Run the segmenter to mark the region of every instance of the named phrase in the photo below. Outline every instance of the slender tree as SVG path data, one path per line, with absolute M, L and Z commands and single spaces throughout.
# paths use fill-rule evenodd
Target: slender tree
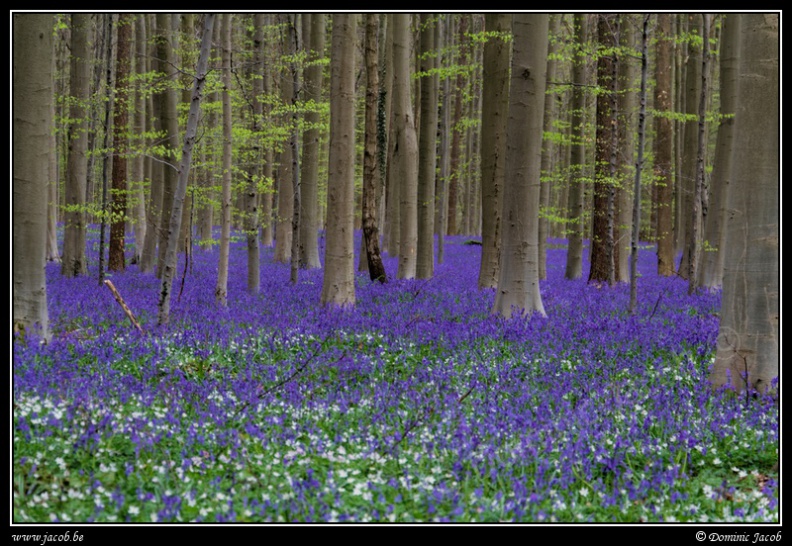
M 290 256 L 290 282 L 295 285 L 298 281 L 298 273 L 300 265 L 300 258 L 303 252 L 301 246 L 300 232 L 301 216 L 301 186 L 299 164 L 299 140 L 298 115 L 296 107 L 300 91 L 300 83 L 298 65 L 293 56 L 289 63 L 291 87 L 291 96 L 290 103 L 292 107 L 290 139 L 288 145 L 291 151 L 291 159 L 292 209 L 291 227 L 292 235 L 291 240 L 292 244 Z M 289 18 L 287 37 L 290 43 L 289 49 L 294 53 L 300 50 L 297 30 L 298 20 L 298 14 L 291 14 Z
M 177 264 L 178 238 L 174 235 L 179 233 L 183 219 L 182 210 L 186 195 L 193 148 L 195 143 L 203 90 L 206 79 L 215 14 L 207 13 L 204 17 L 204 22 L 199 60 L 197 64 L 190 107 L 185 130 L 185 134 L 173 204 L 168 228 L 169 234 L 159 300 L 158 324 L 167 324 L 170 316 L 170 304 L 173 279 Z
M 506 317 L 536 314 L 546 316 L 539 288 L 538 263 L 538 223 L 543 112 L 546 83 L 547 53 L 549 23 L 547 14 L 521 14 L 513 15 L 513 54 L 510 81 L 506 160 L 502 218 L 503 224 L 503 237 L 501 245 L 501 260 L 498 287 L 492 312 Z
M 88 118 L 88 106 L 90 87 L 89 72 L 91 60 L 89 42 L 91 14 L 76 13 L 71 15 L 72 38 L 70 68 L 70 99 L 69 116 L 67 175 L 65 187 L 65 215 L 63 253 L 61 273 L 69 277 L 87 274 L 86 254 L 86 239 L 87 231 L 85 205 L 87 172 Z
M 705 250 L 702 261 L 700 285 L 712 289 L 720 288 L 722 284 L 725 252 L 724 252 L 725 232 L 723 228 L 731 182 L 734 133 L 734 113 L 736 109 L 737 73 L 739 38 L 737 21 L 734 15 L 728 14 L 724 16 L 721 38 L 720 65 L 720 111 L 721 117 L 717 133 L 717 141 L 711 181 L 711 191 L 705 229 Z
M 509 100 L 509 67 L 511 48 L 508 34 L 511 29 L 511 14 L 486 13 L 485 18 L 485 31 L 499 34 L 488 39 L 484 46 L 483 57 L 483 73 L 481 127 L 481 197 L 482 219 L 482 250 L 478 284 L 479 288 L 497 288 L 499 268 L 501 218 L 500 217 L 506 154 L 506 135 Z
M 779 15 L 771 13 L 738 14 L 740 35 L 738 81 L 734 134 L 732 182 L 725 225 L 726 235 L 721 317 L 716 356 L 710 379 L 715 387 L 728 385 L 739 390 L 747 388 L 767 391 L 775 389 L 773 382 L 779 375 L 780 362 L 779 297 L 780 265 L 779 254 L 780 112 Z
M 134 196 L 133 211 L 135 250 L 132 263 L 140 264 L 145 243 L 147 223 L 146 214 L 145 153 L 144 153 L 146 142 L 145 132 L 146 122 L 146 100 L 144 91 L 139 84 L 135 90 L 134 124 L 133 137 L 137 143 L 138 149 L 135 156 L 131 161 L 130 170 L 130 177 L 133 188 L 132 192 Z M 136 73 L 143 74 L 147 72 L 146 54 L 146 30 L 145 25 L 146 17 L 144 13 L 135 17 L 135 44 L 134 69 Z
M 355 304 L 354 273 L 354 250 L 353 235 L 354 221 L 353 208 L 355 145 L 355 76 L 356 14 L 334 14 L 332 20 L 330 94 L 330 144 L 328 164 L 327 221 L 327 239 L 325 251 L 325 262 L 321 300 L 321 305 L 350 306 Z
M 378 280 L 382 283 L 386 282 L 387 277 L 380 253 L 377 218 L 378 214 L 377 197 L 381 171 L 378 163 L 379 151 L 377 146 L 378 136 L 377 126 L 379 89 L 379 78 L 377 62 L 378 56 L 378 24 L 380 16 L 376 14 L 365 14 L 365 60 L 367 80 L 366 87 L 364 159 L 363 170 L 363 234 L 368 270 L 371 280 Z
M 290 140 L 284 144 L 280 154 L 278 173 L 276 227 L 276 238 L 274 260 L 280 263 L 290 263 L 292 256 L 292 222 L 294 214 L 294 192 L 292 168 L 292 148 Z M 287 60 L 295 55 L 294 43 L 289 34 L 289 14 L 278 14 L 279 24 L 284 30 L 282 36 L 283 52 L 287 66 L 281 68 L 280 89 L 281 101 L 285 104 L 291 104 L 293 99 L 293 75 Z M 288 129 L 290 136 L 292 133 L 292 116 L 288 111 L 283 115 L 284 123 Z
M 656 230 L 658 242 L 657 256 L 658 274 L 666 276 L 674 275 L 674 248 L 672 215 L 673 211 L 673 172 L 672 168 L 673 150 L 673 123 L 669 115 L 672 110 L 672 78 L 668 68 L 672 62 L 671 35 L 671 14 L 658 14 L 658 28 L 657 35 L 654 104 L 656 114 L 654 119 L 655 129 L 654 152 L 654 173 L 657 190 L 657 223 Z
M 222 96 L 223 142 L 223 157 L 221 208 L 221 229 L 220 248 L 217 283 L 215 289 L 215 297 L 218 304 L 222 307 L 227 307 L 229 253 L 230 249 L 231 211 L 232 127 L 232 119 L 230 93 L 232 77 L 231 54 L 232 15 L 227 13 L 222 16 L 221 36 L 222 46 L 222 81 L 223 85 Z
M 434 215 L 435 193 L 436 149 L 438 118 L 438 79 L 435 70 L 436 66 L 435 37 L 434 27 L 436 23 L 436 16 L 423 12 L 420 19 L 421 28 L 420 33 L 420 71 L 422 75 L 420 79 L 420 125 L 419 148 L 417 235 L 416 278 L 430 279 L 434 274 Z
M 113 130 L 113 146 L 114 152 L 112 178 L 111 222 L 109 247 L 108 270 L 123 271 L 125 267 L 125 218 L 127 211 L 127 162 L 129 107 L 129 82 L 131 58 L 130 53 L 134 16 L 127 13 L 120 13 L 118 21 L 116 60 L 116 76 Z
M 458 235 L 457 218 L 457 206 L 461 169 L 460 165 L 462 129 L 460 122 L 462 118 L 463 104 L 463 89 L 465 82 L 463 72 L 459 71 L 456 78 L 455 91 L 454 118 L 451 126 L 452 138 L 448 186 L 447 223 L 447 235 Z M 463 66 L 467 64 L 469 49 L 468 41 L 466 36 L 469 16 L 463 14 L 459 16 L 458 33 L 458 42 L 460 53 L 458 63 Z
M 250 293 L 257 294 L 260 288 L 260 256 L 259 233 L 259 194 L 258 190 L 262 169 L 261 162 L 263 155 L 260 135 L 263 127 L 263 78 L 258 74 L 252 77 L 252 129 L 254 136 L 254 140 L 252 152 L 254 160 L 248 169 L 248 181 L 246 191 L 246 221 L 245 226 L 247 249 L 247 288 Z M 257 12 L 254 16 L 253 47 L 253 65 L 251 69 L 251 74 L 260 70 L 263 65 L 264 14 Z
M 570 187 L 568 195 L 569 224 L 569 238 L 565 278 L 572 280 L 582 277 L 584 217 L 585 144 L 586 126 L 585 114 L 586 102 L 587 64 L 586 46 L 588 39 L 588 16 L 584 14 L 574 14 L 574 23 L 576 46 L 572 69 L 573 85 L 571 111 L 571 128 L 574 134 L 570 154 Z
M 641 43 L 641 79 L 639 97 L 640 105 L 638 125 L 637 161 L 635 165 L 635 173 L 633 193 L 632 235 L 631 240 L 630 279 L 630 299 L 629 308 L 630 312 L 634 312 L 637 302 L 637 266 L 640 220 L 641 216 L 641 179 L 644 156 L 647 81 L 648 75 L 648 39 L 650 15 L 644 15 Z
M 399 13 L 393 15 L 394 19 L 394 76 L 393 93 L 394 153 L 393 162 L 394 178 L 400 186 L 399 254 L 397 277 L 401 279 L 415 278 L 416 273 L 417 219 L 418 148 L 413 110 L 410 98 L 410 45 L 411 41 L 410 30 L 410 14 Z
M 449 177 L 450 159 L 448 151 L 449 147 L 450 115 L 450 77 L 446 71 L 443 81 L 441 109 L 442 113 L 439 117 L 440 146 L 439 155 L 439 170 L 436 204 L 436 229 L 438 236 L 437 259 L 438 264 L 443 264 L 444 257 L 445 236 L 447 232 L 447 190 Z M 444 16 L 443 24 L 437 27 L 442 30 L 441 34 L 445 52 L 443 56 L 443 67 L 448 68 L 452 61 L 450 52 L 453 42 L 453 35 L 452 31 L 453 23 L 452 16 L 449 14 Z
M 53 94 L 52 64 L 51 60 L 54 19 L 51 14 L 13 14 L 13 204 L 12 208 L 13 228 L 13 331 L 49 340 L 45 263 L 49 154 L 55 152 L 49 147 L 53 121 L 51 106 Z
M 302 14 L 302 23 L 304 46 L 308 56 L 307 65 L 304 70 L 304 99 L 310 106 L 306 111 L 304 118 L 306 128 L 303 133 L 301 192 L 300 244 L 301 248 L 300 263 L 303 268 L 321 268 L 318 246 L 318 185 L 320 134 L 320 114 L 318 106 L 321 101 L 321 92 L 323 84 L 323 67 L 320 61 L 324 57 L 325 37 L 325 17 L 322 13 Z

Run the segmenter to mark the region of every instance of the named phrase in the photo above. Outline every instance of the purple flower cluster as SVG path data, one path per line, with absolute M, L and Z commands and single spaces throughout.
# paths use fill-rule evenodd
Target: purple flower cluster
M 122 521 L 455 521 L 704 520 L 777 520 L 777 486 L 766 481 L 727 515 L 700 488 L 712 468 L 743 482 L 757 483 L 756 458 L 778 456 L 778 407 L 770 400 L 740 398 L 711 390 L 707 378 L 718 329 L 719 294 L 704 292 L 689 297 L 684 280 L 657 276 L 654 252 L 643 249 L 639 256 L 639 304 L 636 314 L 628 314 L 629 286 L 601 287 L 564 279 L 565 241 L 551 241 L 547 262 L 548 279 L 539 285 L 548 317 L 506 320 L 490 313 L 495 291 L 476 288 L 480 249 L 459 237 L 447 238 L 446 259 L 431 280 L 391 280 L 383 286 L 358 273 L 354 309 L 319 306 L 322 270 L 302 270 L 298 284 L 290 285 L 288 265 L 272 263 L 272 249 L 262 251 L 261 294 L 246 293 L 246 246 L 241 236 L 231 246 L 227 309 L 214 303 L 218 251 L 196 249 L 186 268 L 182 257 L 174 287 L 170 326 L 156 327 L 159 280 L 132 267 L 110 278 L 147 332 L 139 335 L 97 276 L 63 279 L 55 265 L 48 266 L 48 299 L 53 338 L 49 345 L 14 341 L 15 471 L 26 476 L 22 493 L 15 497 L 15 519 L 34 520 L 51 511 L 55 519 Z M 42 472 L 62 477 L 60 490 L 44 482 Z M 385 256 L 387 272 L 396 272 L 396 260 Z

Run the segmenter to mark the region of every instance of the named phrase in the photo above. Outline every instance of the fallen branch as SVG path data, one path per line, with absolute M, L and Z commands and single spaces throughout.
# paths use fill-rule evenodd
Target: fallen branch
M 120 294 L 114 286 L 111 281 L 106 279 L 103 282 L 110 290 L 116 300 L 122 308 L 132 323 L 137 329 L 140 333 L 144 333 L 142 328 L 135 318 L 132 312 L 124 301 Z

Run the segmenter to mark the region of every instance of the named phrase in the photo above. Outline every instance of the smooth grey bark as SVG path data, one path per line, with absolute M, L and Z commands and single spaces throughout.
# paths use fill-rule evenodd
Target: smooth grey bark
M 394 71 L 394 51 L 393 47 L 394 23 L 394 14 L 386 14 L 387 28 L 385 51 L 385 69 L 384 88 L 386 93 L 385 98 L 385 117 L 387 125 L 386 132 L 388 136 L 387 151 L 386 180 L 386 186 L 385 247 L 386 252 L 391 256 L 398 256 L 400 248 L 400 214 L 399 210 L 400 198 L 400 186 L 395 176 L 394 165 L 395 126 L 393 119 Z
M 436 147 L 438 120 L 438 82 L 437 75 L 434 71 L 436 66 L 434 25 L 439 23 L 434 22 L 435 15 L 423 13 L 421 19 L 420 47 L 421 51 L 420 71 L 423 75 L 420 79 L 420 122 L 418 188 L 417 235 L 416 278 L 429 279 L 434 275 L 434 215 L 435 193 Z
M 619 96 L 619 139 L 617 160 L 619 169 L 616 193 L 616 214 L 614 232 L 614 277 L 616 282 L 630 282 L 631 277 L 630 268 L 631 237 L 634 199 L 631 184 L 635 178 L 635 114 L 637 107 L 636 81 L 639 77 L 639 59 L 634 59 L 636 44 L 634 28 L 636 15 L 624 14 L 620 32 L 621 45 L 628 53 L 622 55 L 619 64 L 620 91 Z
M 273 199 L 274 195 L 273 178 L 274 150 L 272 146 L 265 146 L 262 170 L 262 175 L 263 179 L 266 183 L 267 189 L 260 194 L 261 245 L 265 247 L 273 247 Z M 265 59 L 263 65 L 256 68 L 262 71 L 263 81 L 263 91 L 266 96 L 273 92 L 273 88 L 271 64 Z M 264 119 L 269 122 L 271 107 L 269 104 L 265 104 L 263 110 Z M 269 26 L 272 15 L 264 14 L 264 24 Z M 266 43 L 262 43 L 262 48 L 266 47 Z
M 684 210 L 683 157 L 685 153 L 685 130 L 687 123 L 681 119 L 676 119 L 675 127 L 674 167 L 675 171 L 674 182 L 674 253 L 675 257 L 685 248 L 685 228 L 686 224 Z M 674 111 L 681 114 L 686 114 L 686 91 L 688 43 L 684 41 L 675 42 L 675 65 L 677 69 L 675 75 L 675 101 Z M 674 36 L 683 36 L 688 30 L 687 13 L 681 13 L 675 19 L 676 26 Z
M 640 106 L 638 124 L 637 160 L 635 166 L 635 174 L 633 192 L 632 232 L 630 262 L 630 295 L 629 312 L 634 313 L 637 302 L 637 265 L 641 208 L 641 179 L 644 157 L 646 105 L 648 66 L 648 39 L 650 15 L 644 15 L 641 43 L 641 78 L 639 100 Z
M 411 102 L 410 91 L 411 74 L 410 65 L 410 45 L 411 41 L 410 24 L 410 14 L 398 13 L 393 15 L 394 20 L 393 61 L 394 68 L 393 99 L 394 150 L 393 163 L 394 178 L 399 186 L 399 255 L 397 279 L 410 279 L 416 276 L 417 231 L 418 146 L 415 127 L 414 112 Z
M 159 159 L 150 155 L 147 155 L 149 187 L 149 196 L 146 220 L 147 224 L 143 250 L 139 266 L 140 273 L 153 273 L 157 257 L 157 245 L 160 237 L 159 233 L 162 222 L 163 187 L 162 179 L 163 165 Z M 146 131 L 150 133 L 158 131 L 161 125 L 159 117 L 162 98 L 161 94 L 153 94 L 148 97 L 147 104 Z M 159 62 L 156 52 L 156 45 L 150 44 L 146 51 L 148 71 L 159 72 Z M 157 35 L 155 17 L 151 16 L 147 25 L 147 35 Z
M 146 106 L 146 100 L 141 86 L 137 86 L 135 94 L 134 126 L 133 137 L 137 143 L 138 149 L 131 160 L 130 169 L 130 183 L 133 187 L 132 192 L 134 198 L 132 206 L 132 216 L 135 246 L 133 263 L 140 263 L 145 243 L 147 223 L 146 218 L 145 148 Z M 146 49 L 145 15 L 138 15 L 135 21 L 135 44 L 134 69 L 137 74 L 143 74 L 147 72 Z
M 160 119 L 161 125 L 160 129 L 165 132 L 165 139 L 163 143 L 167 151 L 165 156 L 160 159 L 163 163 L 162 172 L 162 203 L 158 246 L 158 257 L 157 276 L 161 279 L 167 245 L 168 231 L 164 228 L 172 210 L 174 190 L 177 180 L 177 167 L 174 162 L 176 153 L 179 148 L 178 115 L 177 109 L 178 99 L 175 87 L 175 66 L 172 42 L 172 18 L 170 14 L 164 13 L 157 13 L 157 53 L 159 60 L 159 70 L 164 76 L 167 81 L 167 86 L 159 100 L 160 109 L 158 114 Z
M 318 174 L 319 170 L 320 116 L 318 109 L 309 107 L 304 116 L 306 128 L 303 132 L 302 169 L 301 177 L 300 266 L 308 269 L 321 267 L 318 246 Z M 321 92 L 323 85 L 323 67 L 318 61 L 324 57 L 325 35 L 325 15 L 320 13 L 306 14 L 302 15 L 304 48 L 308 56 L 308 64 L 304 70 L 304 100 L 309 103 L 313 102 L 317 107 L 321 101 Z
M 330 83 L 330 144 L 328 162 L 327 227 L 323 281 L 320 304 L 340 307 L 353 306 L 355 302 L 354 271 L 354 246 L 353 239 L 354 215 L 355 112 L 355 74 L 356 14 L 334 14 L 332 23 Z
M 457 235 L 459 231 L 457 224 L 458 195 L 461 176 L 460 158 L 461 154 L 461 140 L 464 130 L 459 126 L 462 118 L 463 106 L 462 95 L 465 82 L 462 72 L 458 72 L 456 79 L 455 100 L 453 121 L 451 126 L 452 136 L 449 179 L 447 186 L 447 235 Z M 466 65 L 468 61 L 469 44 L 466 38 L 468 16 L 462 13 L 459 17 L 458 33 L 459 55 L 459 65 Z
M 379 134 L 377 126 L 379 107 L 379 78 L 377 62 L 378 58 L 378 30 L 379 14 L 365 14 L 365 38 L 364 57 L 367 77 L 366 86 L 365 121 L 363 179 L 363 210 L 362 215 L 364 252 L 368 271 L 371 279 L 383 283 L 387 281 L 387 275 L 380 255 L 378 229 L 378 197 L 381 171 L 378 161 L 380 155 L 377 144 Z
M 221 210 L 221 231 L 219 255 L 218 274 L 215 290 L 215 300 L 222 307 L 227 307 L 228 277 L 228 272 L 230 245 L 231 216 L 232 122 L 230 91 L 232 79 L 231 74 L 232 69 L 231 62 L 231 24 L 232 14 L 228 13 L 222 15 L 221 37 L 222 49 L 222 77 L 223 89 L 221 93 L 222 99 L 223 139 L 222 171 Z
M 274 261 L 280 263 L 290 263 L 292 255 L 292 222 L 294 211 L 293 174 L 292 148 L 289 140 L 283 144 L 280 154 L 277 187 L 277 206 L 275 226 L 276 231 Z M 282 68 L 280 82 L 280 97 L 283 104 L 290 104 L 293 98 L 292 75 L 290 70 Z M 289 56 L 297 53 L 293 49 L 293 43 L 286 30 L 281 38 L 283 43 L 284 55 Z M 283 119 L 290 135 L 292 131 L 292 119 L 290 114 L 284 114 Z M 288 15 L 281 13 L 278 17 L 279 25 L 285 28 L 288 24 Z
M 688 293 L 692 295 L 698 286 L 698 273 L 702 243 L 702 235 L 704 219 L 706 215 L 705 172 L 706 146 L 706 109 L 709 86 L 709 31 L 711 15 L 702 13 L 703 24 L 702 33 L 703 44 L 701 58 L 701 85 L 698 104 L 698 113 L 697 147 L 694 191 L 692 205 L 692 217 L 690 223 L 690 241 L 688 249 L 688 279 L 689 283 Z
M 90 67 L 91 59 L 89 41 L 91 14 L 74 13 L 71 17 L 72 36 L 70 66 L 70 94 L 69 117 L 71 121 L 68 127 L 68 152 L 65 190 L 64 237 L 61 273 L 68 277 L 87 274 L 86 249 L 87 225 L 86 220 L 85 202 L 88 159 L 87 155 L 88 139 L 88 111 L 87 107 L 90 95 Z
M 211 49 L 211 40 L 215 14 L 205 13 L 200 53 L 196 69 L 188 116 L 185 129 L 185 134 L 170 220 L 169 225 L 168 247 L 166 251 L 158 309 L 158 325 L 169 323 L 171 295 L 173 280 L 176 271 L 179 242 L 175 234 L 180 233 L 183 216 L 182 211 L 187 189 L 193 149 L 195 142 L 203 90 L 206 81 L 208 62 Z
M 438 264 L 442 264 L 444 260 L 445 236 L 447 232 L 447 189 L 449 177 L 450 157 L 448 152 L 449 144 L 450 118 L 450 78 L 447 73 L 443 79 L 441 111 L 443 113 L 439 117 L 440 145 L 439 174 L 437 187 L 436 210 L 436 231 L 438 235 L 437 260 Z M 444 68 L 449 68 L 452 62 L 451 48 L 453 44 L 452 21 L 452 16 L 447 14 L 442 25 L 437 26 L 441 30 L 442 42 L 446 52 L 443 56 L 443 62 Z
M 485 30 L 489 32 L 504 33 L 497 37 L 489 38 L 484 46 L 483 57 L 483 75 L 481 125 L 481 198 L 482 220 L 482 249 L 478 283 L 479 288 L 497 288 L 500 254 L 501 204 L 505 170 L 507 121 L 509 102 L 509 69 L 511 45 L 505 38 L 511 29 L 511 14 L 486 13 L 485 18 Z
M 538 263 L 538 220 L 540 189 L 543 110 L 546 82 L 548 35 L 549 23 L 547 14 L 520 14 L 513 15 L 513 52 L 510 82 L 506 165 L 502 212 L 503 232 L 499 281 L 492 313 L 507 317 L 537 314 L 546 317 L 539 288 Z
M 732 180 L 725 225 L 726 239 L 721 314 L 716 356 L 710 379 L 715 387 L 729 385 L 739 391 L 748 387 L 763 391 L 777 391 L 774 381 L 780 374 L 780 342 L 779 319 L 780 257 L 779 192 L 780 174 L 779 19 L 779 14 L 750 13 L 738 15 L 740 36 L 738 82 L 734 135 Z
M 680 183 L 681 199 L 681 222 L 684 235 L 682 242 L 682 257 L 677 273 L 685 280 L 689 280 L 690 268 L 690 254 L 692 246 L 693 199 L 694 201 L 698 148 L 698 134 L 697 129 L 699 100 L 701 92 L 701 76 L 702 47 L 688 42 L 687 47 L 688 53 L 685 65 L 685 112 L 687 116 L 684 126 L 681 179 Z M 689 17 L 688 28 L 689 32 L 701 35 L 700 14 L 685 14 Z
M 13 140 L 13 162 L 12 249 L 14 258 L 12 262 L 13 290 L 13 330 L 20 333 L 25 339 L 37 337 L 46 341 L 50 337 L 48 317 L 45 265 L 49 155 L 55 151 L 50 148 L 50 137 L 53 122 L 52 115 L 53 86 L 51 54 L 54 19 L 51 14 L 13 14 Z
M 291 87 L 292 91 L 290 103 L 292 107 L 291 124 L 291 131 L 289 145 L 291 152 L 291 174 L 292 194 L 293 199 L 291 224 L 292 240 L 290 263 L 290 282 L 295 285 L 298 281 L 298 275 L 300 264 L 300 258 L 302 253 L 300 233 L 301 213 L 301 190 L 300 171 L 298 163 L 299 159 L 299 140 L 298 115 L 296 108 L 300 90 L 299 70 L 296 61 L 289 62 L 289 70 L 291 74 Z M 289 18 L 287 37 L 290 43 L 290 50 L 297 53 L 300 49 L 297 30 L 298 20 L 298 14 L 291 14 Z
M 193 209 L 194 183 L 189 179 L 182 212 L 182 220 L 178 238 L 179 243 L 178 251 L 191 254 L 193 238 L 191 227 L 191 221 Z M 179 16 L 174 14 L 174 29 L 176 25 L 176 21 L 178 17 L 180 26 L 179 41 L 182 58 L 180 63 L 186 67 L 195 47 L 194 38 L 194 14 L 186 13 Z M 191 100 L 191 92 L 193 84 L 193 78 L 188 74 L 182 74 L 180 103 L 189 105 Z M 193 180 L 195 174 L 191 169 Z M 186 128 L 180 127 L 180 131 Z
M 543 141 L 543 150 L 541 160 L 540 203 L 538 236 L 539 276 L 540 280 L 546 279 L 546 248 L 550 230 L 547 216 L 550 203 L 550 192 L 554 168 L 553 161 L 555 149 L 554 141 L 550 138 Z M 548 47 L 547 72 L 547 81 L 556 81 L 556 73 L 557 63 L 555 53 L 558 45 L 561 14 L 550 15 L 550 37 L 554 37 Z M 552 92 L 545 94 L 543 107 L 544 111 L 543 132 L 547 134 L 553 132 L 556 115 L 556 105 L 557 95 Z
M 737 89 L 738 51 L 740 37 L 738 23 L 734 15 L 726 14 L 723 20 L 720 57 L 720 111 L 721 117 L 718 128 L 711 183 L 710 197 L 704 237 L 706 242 L 700 270 L 700 286 L 710 289 L 719 289 L 722 285 L 725 253 L 724 252 L 725 232 L 723 228 L 726 217 L 726 206 L 731 188 L 734 129 L 734 114 L 737 107 L 736 97 Z
M 672 78 L 668 68 L 672 61 L 672 53 L 671 14 L 658 14 L 658 22 L 655 77 L 654 108 L 660 115 L 655 116 L 654 163 L 655 185 L 657 189 L 657 218 L 656 231 L 658 243 L 657 258 L 658 274 L 665 276 L 675 275 L 674 249 L 673 200 L 674 172 L 672 168 L 673 152 L 673 122 L 666 114 L 672 113 Z
M 571 116 L 571 129 L 573 133 L 573 140 L 570 153 L 570 174 L 568 200 L 569 221 L 568 226 L 568 249 L 565 273 L 565 278 L 571 280 L 582 278 L 584 218 L 584 196 L 586 172 L 585 155 L 586 115 L 585 117 L 586 101 L 585 85 L 587 85 L 587 56 L 584 51 L 588 40 L 588 18 L 586 14 L 575 14 L 574 21 L 576 48 L 572 68 L 572 79 L 575 85 L 572 91 Z

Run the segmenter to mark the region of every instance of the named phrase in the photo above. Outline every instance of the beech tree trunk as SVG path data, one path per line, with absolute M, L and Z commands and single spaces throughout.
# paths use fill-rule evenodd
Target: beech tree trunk
M 436 149 L 438 118 L 438 99 L 437 76 L 434 72 L 436 65 L 434 33 L 435 15 L 423 13 L 421 17 L 421 30 L 420 37 L 421 55 L 420 70 L 423 75 L 420 80 L 420 110 L 420 127 L 418 189 L 418 215 L 417 219 L 418 245 L 416 261 L 416 278 L 429 279 L 434 275 L 434 214 L 435 192 Z
M 750 13 L 737 15 L 740 36 L 738 82 L 734 135 L 732 180 L 725 225 L 726 237 L 724 248 L 725 255 L 721 314 L 716 356 L 711 378 L 714 387 L 728 385 L 738 390 L 777 391 L 780 362 L 779 300 L 780 264 L 779 192 L 780 170 L 779 21 L 779 14 Z
M 547 14 L 520 14 L 513 15 L 513 55 L 510 82 L 506 164 L 502 218 L 503 222 L 502 259 L 495 301 L 492 312 L 506 317 L 530 315 L 535 313 L 546 317 L 539 288 L 538 263 L 538 217 L 539 213 L 543 111 L 546 81 L 548 34 L 549 23 Z
M 393 162 L 394 178 L 400 186 L 399 195 L 400 199 L 399 210 L 400 214 L 399 227 L 399 257 L 397 277 L 401 279 L 410 279 L 416 276 L 417 224 L 418 146 L 410 94 L 411 71 L 410 66 L 410 14 L 398 13 L 393 15 L 394 19 L 394 85 L 393 113 L 394 133 L 394 153 Z
M 332 23 L 330 101 L 330 143 L 328 164 L 327 228 L 323 282 L 320 304 L 324 305 L 353 306 L 355 302 L 354 271 L 354 244 L 353 240 L 354 218 L 355 108 L 355 74 L 356 14 L 333 14 Z
M 12 245 L 13 295 L 13 330 L 24 336 L 48 340 L 50 335 L 48 321 L 45 265 L 49 155 L 55 152 L 49 146 L 53 123 L 52 114 L 53 84 L 51 55 L 54 19 L 51 14 L 14 13 L 13 17 L 13 145 L 13 203 L 12 207 L 13 239 Z
M 500 240 L 500 213 L 504 179 L 506 152 L 506 136 L 509 101 L 509 80 L 510 42 L 499 36 L 488 39 L 484 46 L 483 57 L 483 75 L 481 129 L 481 197 L 482 219 L 482 250 L 478 284 L 479 288 L 496 288 L 499 274 Z M 512 16 L 508 14 L 486 13 L 485 18 L 485 30 L 489 32 L 506 33 L 511 30 Z
M 656 229 L 658 244 L 657 256 L 658 274 L 665 276 L 675 275 L 674 253 L 673 196 L 673 187 L 674 183 L 672 166 L 673 152 L 673 121 L 667 116 L 659 115 L 655 117 L 654 164 L 655 185 L 657 189 L 657 222 Z M 661 113 L 672 113 L 672 78 L 668 68 L 672 61 L 671 14 L 658 14 L 658 23 L 655 76 L 656 84 L 654 96 L 655 110 Z
M 221 307 L 227 307 L 229 253 L 230 249 L 231 213 L 232 123 L 230 92 L 232 79 L 231 70 L 231 24 L 232 14 L 228 13 L 222 15 L 221 39 L 222 43 L 222 82 L 224 87 L 222 91 L 223 144 L 221 205 L 221 231 L 219 255 L 218 275 L 215 290 L 215 299 Z
M 572 76 L 574 84 L 571 107 L 572 112 L 571 123 L 573 138 L 570 154 L 570 174 L 568 199 L 569 221 L 568 226 L 569 236 L 565 278 L 571 280 L 582 277 L 584 218 L 584 196 L 586 172 L 585 154 L 586 122 L 586 99 L 585 86 L 587 82 L 587 76 L 585 47 L 588 40 L 588 16 L 584 14 L 575 14 L 574 18 L 575 38 L 577 46 L 572 67 Z
M 64 240 L 61 272 L 65 276 L 70 277 L 87 274 L 86 251 L 86 241 L 87 229 L 85 205 L 88 158 L 88 105 L 90 90 L 90 64 L 92 60 L 89 45 L 89 37 L 91 22 L 91 14 L 76 13 L 71 15 L 72 31 L 70 70 L 70 99 L 69 117 L 67 173 L 65 188 Z

